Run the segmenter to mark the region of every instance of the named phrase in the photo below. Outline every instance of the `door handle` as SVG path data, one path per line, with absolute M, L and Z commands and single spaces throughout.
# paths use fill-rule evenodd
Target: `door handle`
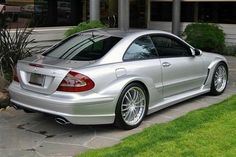
M 163 68 L 164 67 L 168 67 L 172 65 L 168 62 L 166 62 L 162 63 Z

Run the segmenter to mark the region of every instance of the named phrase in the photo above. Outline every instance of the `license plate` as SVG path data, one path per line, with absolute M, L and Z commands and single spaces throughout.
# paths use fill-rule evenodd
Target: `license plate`
M 44 85 L 45 77 L 45 76 L 40 74 L 32 73 L 30 77 L 30 79 L 29 83 L 40 86 L 43 86 Z

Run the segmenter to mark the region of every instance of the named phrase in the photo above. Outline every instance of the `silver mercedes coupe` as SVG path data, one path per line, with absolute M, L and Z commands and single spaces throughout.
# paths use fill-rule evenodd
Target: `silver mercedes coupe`
M 45 113 L 55 116 L 55 120 L 61 124 L 65 124 L 69 123 L 86 125 L 103 124 L 109 124 L 113 123 L 117 126 L 124 129 L 131 129 L 139 126 L 145 116 L 162 109 L 190 98 L 207 93 L 214 95 L 219 95 L 224 92 L 228 81 L 228 72 L 227 61 L 223 56 L 211 53 L 204 52 L 193 47 L 178 37 L 170 33 L 154 30 L 132 30 L 128 31 L 95 29 L 76 34 L 58 43 L 41 54 L 37 55 L 18 61 L 16 68 L 16 74 L 9 88 L 12 103 L 17 107 L 29 111 L 33 111 Z

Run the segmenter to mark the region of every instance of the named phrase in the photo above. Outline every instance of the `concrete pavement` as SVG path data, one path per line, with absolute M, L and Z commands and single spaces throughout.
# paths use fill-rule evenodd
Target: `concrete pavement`
M 145 128 L 153 124 L 167 122 L 177 118 L 193 110 L 206 107 L 215 103 L 219 102 L 236 93 L 236 57 L 228 57 L 230 71 L 229 74 L 229 84 L 224 94 L 216 97 L 205 95 L 183 102 L 158 112 L 151 115 L 145 118 L 144 121 L 139 128 L 127 131 L 119 130 L 111 125 L 89 126 L 81 126 L 69 125 L 63 126 L 58 124 L 50 117 L 36 113 L 27 114 L 22 111 L 17 111 L 13 108 L 9 108 L 5 111 L 0 112 L 0 156 L 3 157 L 43 157 L 54 156 L 58 157 L 71 156 L 82 152 L 91 149 L 111 146 L 120 142 L 121 139 L 130 135 L 141 131 Z

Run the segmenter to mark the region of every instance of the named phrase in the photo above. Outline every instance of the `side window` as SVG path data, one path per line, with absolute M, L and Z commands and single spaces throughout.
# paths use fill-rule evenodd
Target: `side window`
M 135 40 L 130 46 L 127 50 L 123 58 L 126 61 L 135 60 L 139 60 L 148 59 L 157 58 L 157 53 L 155 47 L 152 42 L 151 38 L 148 36 L 144 36 Z
M 189 47 L 182 43 L 176 39 L 170 37 L 160 36 L 152 36 L 152 40 L 155 46 L 160 57 L 185 57 L 190 56 L 192 55 Z

